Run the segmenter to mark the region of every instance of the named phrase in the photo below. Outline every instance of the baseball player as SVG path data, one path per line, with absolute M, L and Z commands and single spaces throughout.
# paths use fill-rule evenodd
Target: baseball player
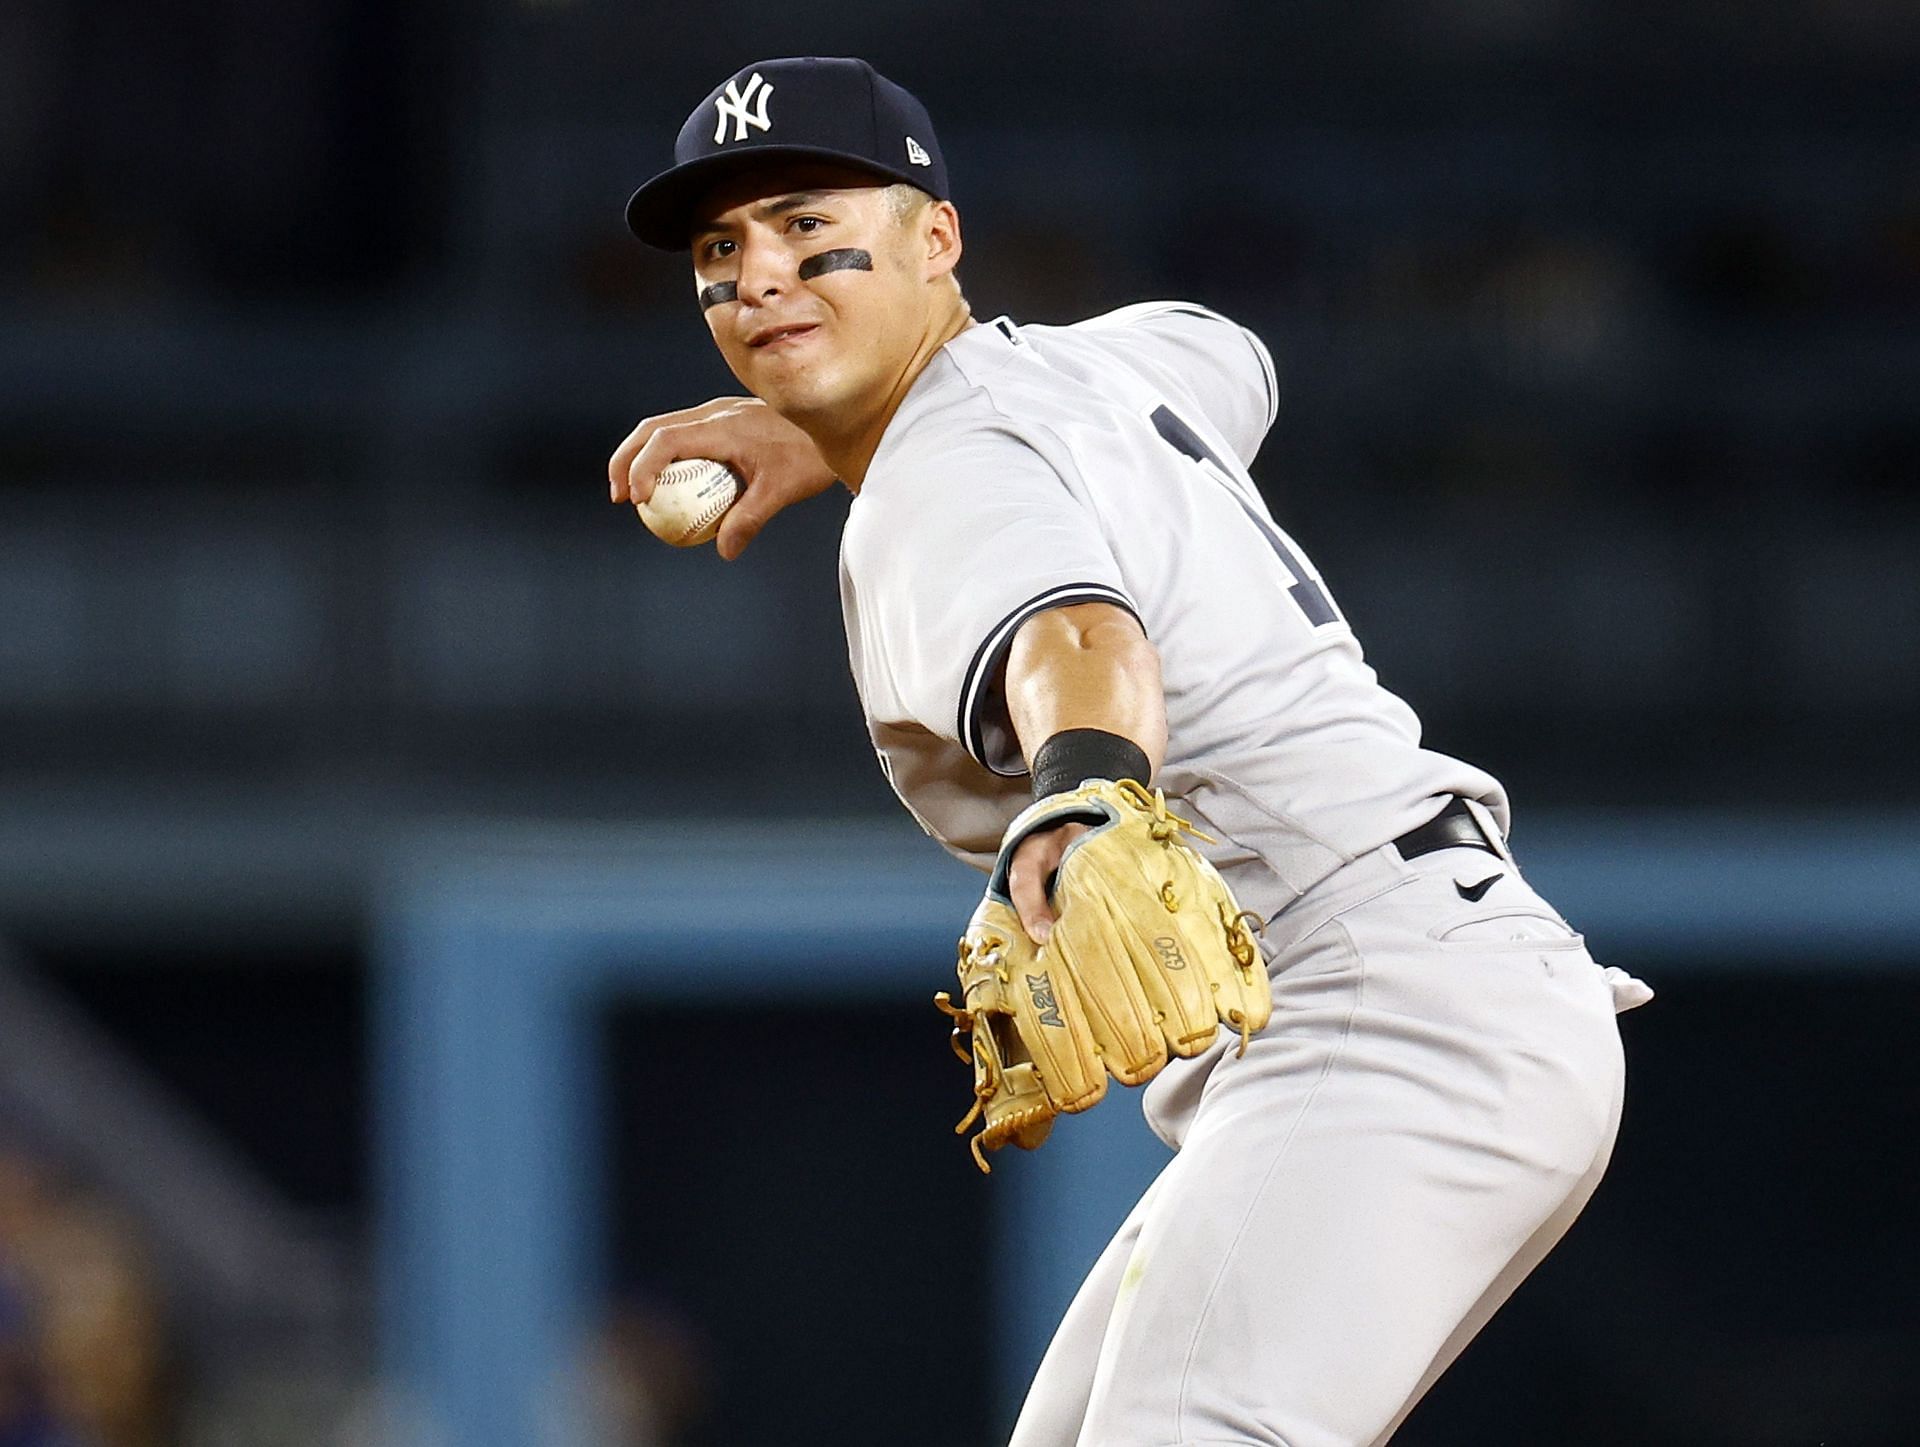
M 1145 1079 L 1145 1115 L 1176 1153 L 1093 1268 L 1046 1353 L 1014 1433 L 1014 1447 L 1384 1444 L 1438 1375 L 1567 1229 L 1605 1170 L 1620 1117 L 1624 1064 L 1614 1015 L 1652 995 L 1637 979 L 1594 963 L 1581 937 L 1528 885 L 1507 846 L 1508 798 L 1487 772 L 1423 747 L 1414 712 L 1377 682 L 1337 602 L 1305 553 L 1270 514 L 1246 471 L 1280 406 L 1273 364 L 1258 337 L 1198 305 L 1147 302 L 1063 327 L 975 321 L 955 277 L 963 242 L 938 140 L 920 103 L 857 59 L 784 58 L 745 66 L 694 109 L 671 166 L 634 193 L 627 220 L 644 242 L 691 253 L 694 289 L 718 350 L 751 395 L 644 421 L 611 457 L 611 497 L 638 502 L 670 461 L 707 456 L 732 463 L 747 483 L 718 540 L 733 558 L 778 509 L 842 481 L 854 495 L 843 535 L 840 581 L 851 665 L 880 765 L 903 803 L 934 839 L 990 876 L 962 948 L 958 1021 L 970 1033 L 987 1146 L 1038 1143 L 1055 1113 L 1087 1103 L 1060 1083 L 1089 1059 L 1096 1078 Z M 1124 1069 L 1111 1021 L 1144 997 L 1167 1038 Z M 1205 1017 L 1193 1028 L 1165 1023 L 1196 974 Z M 1250 986 L 1247 923 L 1260 925 L 1265 978 Z M 1093 1021 L 1078 1048 L 1060 1048 L 1062 1018 Z

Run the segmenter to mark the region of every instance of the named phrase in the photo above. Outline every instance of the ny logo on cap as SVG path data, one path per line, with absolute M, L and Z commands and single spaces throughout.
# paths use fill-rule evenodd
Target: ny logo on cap
M 764 82 L 760 74 L 756 71 L 741 90 L 737 79 L 727 82 L 723 95 L 716 99 L 717 121 L 714 139 L 716 144 L 724 142 L 728 117 L 735 121 L 734 141 L 746 140 L 749 125 L 768 132 L 771 123 L 766 109 L 774 87 Z

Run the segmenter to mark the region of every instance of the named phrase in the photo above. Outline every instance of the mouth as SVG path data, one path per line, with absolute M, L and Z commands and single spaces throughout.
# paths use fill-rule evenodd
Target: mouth
M 818 324 L 806 323 L 795 323 L 764 328 L 748 337 L 748 347 L 756 349 L 780 346 L 811 334 L 818 328 Z

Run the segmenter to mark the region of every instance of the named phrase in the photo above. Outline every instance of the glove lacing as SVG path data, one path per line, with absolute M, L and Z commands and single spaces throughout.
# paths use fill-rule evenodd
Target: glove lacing
M 1167 807 L 1163 789 L 1149 790 L 1134 780 L 1119 780 L 1116 787 L 1150 816 L 1146 824 L 1151 838 L 1166 845 L 1186 832 L 1210 844 L 1218 841 Z M 1219 916 L 1230 955 L 1249 987 L 1252 983 L 1251 972 L 1260 958 L 1254 934 L 1264 932 L 1264 921 L 1250 910 L 1233 914 L 1223 902 L 1219 907 Z M 1238 1027 L 1241 1039 L 1238 1054 L 1243 1057 L 1250 1041 L 1250 1023 L 1244 1012 L 1236 1008 L 1227 1012 L 1228 1023 Z M 1162 882 L 1159 892 L 1160 900 L 1169 913 L 1177 913 L 1181 903 L 1171 879 Z
M 954 1128 L 954 1134 L 965 1134 L 983 1115 L 988 1103 L 1000 1091 L 1003 1071 L 995 1053 L 980 1042 L 981 1033 L 991 1028 L 990 1023 L 979 1018 L 979 1013 L 955 1004 L 949 992 L 941 991 L 934 998 L 935 1006 L 954 1021 L 949 1044 L 959 1061 L 974 1068 L 974 1102 Z M 970 963 L 991 969 L 1003 985 L 1011 983 L 1003 952 L 1007 941 L 990 933 L 979 938 L 970 962 L 969 955 L 970 940 L 963 938 L 959 945 L 959 963 L 963 976 Z M 969 1144 L 975 1163 L 984 1174 L 992 1174 L 984 1149 L 991 1134 L 996 1142 L 1016 1134 L 1021 1127 L 1046 1114 L 1042 1109 L 1014 1113 L 975 1134 Z M 969 1034 L 968 1046 L 961 1045 L 961 1032 Z

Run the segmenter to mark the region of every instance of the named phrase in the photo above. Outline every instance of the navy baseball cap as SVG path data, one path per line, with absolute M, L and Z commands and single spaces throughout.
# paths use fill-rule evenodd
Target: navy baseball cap
M 697 106 L 678 133 L 672 167 L 649 180 L 633 194 L 625 210 L 629 227 L 639 239 L 662 250 L 688 250 L 692 207 L 705 192 L 729 174 L 753 165 L 792 160 L 815 160 L 849 165 L 887 181 L 907 182 L 942 200 L 949 199 L 946 169 L 927 111 L 915 97 L 856 58 L 793 57 L 768 60 L 744 67 Z

